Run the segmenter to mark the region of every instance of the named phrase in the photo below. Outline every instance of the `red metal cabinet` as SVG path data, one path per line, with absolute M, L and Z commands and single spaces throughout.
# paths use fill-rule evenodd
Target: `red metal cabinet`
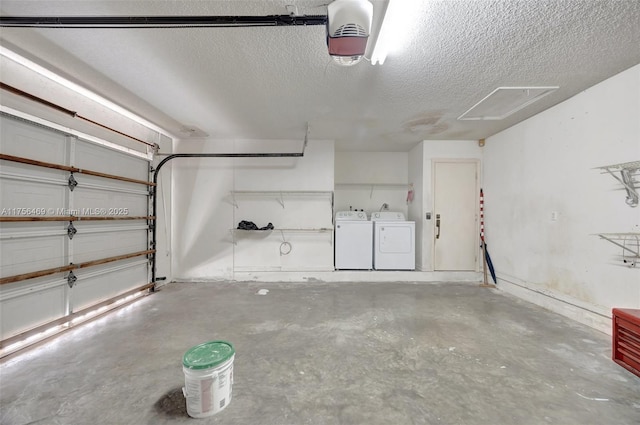
M 612 359 L 617 363 L 631 372 L 640 377 L 640 309 L 625 309 L 615 308 L 612 310 L 613 316 L 612 325 L 613 329 L 612 336 Z

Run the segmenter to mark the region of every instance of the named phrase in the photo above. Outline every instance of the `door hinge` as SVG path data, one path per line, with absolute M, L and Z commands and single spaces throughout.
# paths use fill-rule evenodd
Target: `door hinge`
M 77 280 L 77 278 L 74 274 L 73 271 L 69 271 L 69 273 L 67 276 L 67 282 L 69 287 L 72 288 Z
M 67 234 L 70 240 L 72 240 L 74 236 L 77 232 L 77 229 L 74 227 L 73 222 L 69 222 L 69 224 L 67 228 Z
M 71 192 L 72 191 L 73 191 L 78 184 L 78 183 L 75 179 L 73 173 L 71 173 L 68 179 L 68 186 Z

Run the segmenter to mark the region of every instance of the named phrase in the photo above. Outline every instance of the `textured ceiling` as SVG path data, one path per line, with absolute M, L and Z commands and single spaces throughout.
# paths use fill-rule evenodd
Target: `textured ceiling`
M 483 139 L 564 100 L 597 83 L 640 62 L 640 0 L 589 1 L 585 0 L 494 1 L 486 0 L 402 0 L 413 8 L 399 42 L 382 67 L 364 61 L 354 67 L 341 67 L 333 63 L 327 53 L 324 27 L 201 28 L 197 29 L 47 29 L 3 28 L 0 34 L 2 44 L 77 81 L 121 105 L 136 112 L 178 136 L 186 137 L 182 127 L 196 126 L 213 138 L 302 139 L 307 121 L 312 139 L 336 139 L 336 150 L 407 151 L 424 139 Z M 132 15 L 256 15 L 287 14 L 286 4 L 295 4 L 300 14 L 326 14 L 327 0 L 215 1 L 105 1 L 25 1 L 1 0 L 0 11 L 3 16 Z M 502 121 L 459 121 L 455 118 L 499 86 L 561 86 L 558 91 Z M 374 1 L 374 29 L 386 2 Z

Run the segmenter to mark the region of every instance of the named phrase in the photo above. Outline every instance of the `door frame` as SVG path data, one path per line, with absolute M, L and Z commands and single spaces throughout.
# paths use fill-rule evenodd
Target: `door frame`
M 479 220 L 480 208 L 479 204 L 480 200 L 481 178 L 481 163 L 480 159 L 474 158 L 433 158 L 431 161 L 431 175 L 432 211 L 433 216 L 431 222 L 432 231 L 431 236 L 431 257 L 432 270 L 436 271 L 436 247 L 435 249 L 436 220 L 436 163 L 474 163 L 476 167 L 476 177 L 475 206 L 474 211 L 476 226 L 474 242 L 476 246 L 475 267 L 475 272 L 481 272 L 481 262 L 480 233 L 480 224 Z

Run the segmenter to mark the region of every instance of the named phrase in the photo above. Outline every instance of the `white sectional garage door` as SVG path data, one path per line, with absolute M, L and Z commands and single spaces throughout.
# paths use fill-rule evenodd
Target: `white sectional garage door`
M 149 282 L 149 184 L 149 164 L 145 159 L 82 140 L 59 131 L 3 114 L 1 119 L 0 201 L 0 338 L 4 346 L 33 329 L 45 329 L 48 324 L 58 325 L 78 312 L 107 303 L 117 297 L 147 287 Z

